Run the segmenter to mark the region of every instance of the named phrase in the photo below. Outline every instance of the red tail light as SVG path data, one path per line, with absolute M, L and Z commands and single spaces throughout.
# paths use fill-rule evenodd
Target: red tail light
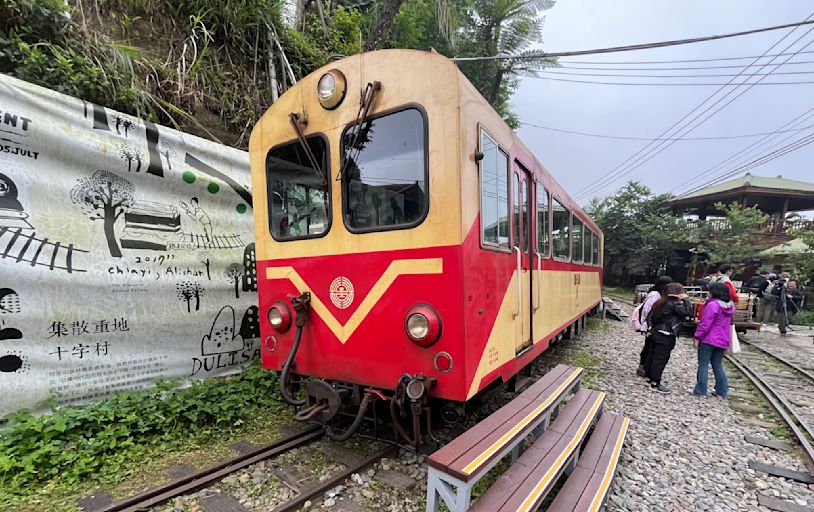
M 440 337 L 442 329 L 440 318 L 436 311 L 431 306 L 424 304 L 420 304 L 415 306 L 407 313 L 405 321 L 405 330 L 409 338 L 418 345 L 425 348 L 434 344 Z
M 285 302 L 281 301 L 276 301 L 268 311 L 268 320 L 273 329 L 281 333 L 285 332 L 290 328 L 292 320 L 291 310 Z

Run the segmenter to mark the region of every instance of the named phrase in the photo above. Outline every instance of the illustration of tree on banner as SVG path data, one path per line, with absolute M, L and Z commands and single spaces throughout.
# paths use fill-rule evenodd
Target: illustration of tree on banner
M 239 298 L 239 286 L 240 280 L 243 275 L 243 265 L 239 263 L 233 263 L 226 268 L 224 272 L 224 277 L 230 282 L 234 284 L 235 298 Z
M 207 279 L 211 281 L 210 268 L 210 254 L 205 251 L 201 251 L 198 256 L 200 262 L 205 266 L 207 274 Z
M 122 144 L 117 147 L 119 156 L 123 159 L 127 161 L 128 165 L 128 172 L 131 172 L 132 168 L 133 161 L 137 161 L 137 165 L 135 171 L 140 172 L 142 161 L 142 155 L 137 149 L 132 146 L 126 144 Z
M 176 285 L 177 292 L 177 296 L 180 301 L 185 301 L 187 306 L 187 312 L 190 313 L 191 311 L 191 300 L 193 296 L 192 287 L 192 283 L 188 281 L 183 281 Z
M 110 254 L 114 257 L 121 257 L 122 253 L 115 237 L 114 227 L 116 220 L 134 204 L 134 196 L 135 188 L 132 183 L 110 172 L 102 170 L 96 170 L 92 176 L 80 179 L 71 191 L 71 199 L 74 204 L 78 205 L 91 220 L 102 220 Z

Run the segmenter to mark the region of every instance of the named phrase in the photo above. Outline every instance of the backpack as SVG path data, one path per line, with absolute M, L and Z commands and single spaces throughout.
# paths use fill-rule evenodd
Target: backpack
M 633 311 L 631 317 L 631 323 L 635 331 L 640 333 L 644 332 L 644 321 L 646 320 L 643 316 L 643 308 L 645 301 L 642 301 Z

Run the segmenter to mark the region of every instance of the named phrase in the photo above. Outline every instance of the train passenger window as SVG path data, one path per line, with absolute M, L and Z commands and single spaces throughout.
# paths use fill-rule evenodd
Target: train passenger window
M 573 214 L 572 224 L 571 245 L 572 245 L 571 252 L 571 259 L 575 262 L 583 262 L 583 223 Z
M 527 180 L 523 179 L 521 186 L 522 206 L 522 213 L 524 226 L 523 247 L 523 252 L 528 252 L 531 235 L 531 220 L 529 204 L 529 195 L 527 187 Z
M 315 169 L 299 141 L 294 141 L 272 148 L 267 155 L 266 166 L 270 223 L 270 229 L 273 239 L 280 241 L 318 237 L 326 234 L 331 224 L 330 180 L 328 172 L 329 163 L 327 142 L 323 136 L 311 136 L 306 139 L 311 152 L 321 168 L 321 172 Z
M 357 131 L 352 124 L 343 132 L 343 212 L 345 225 L 352 232 L 377 231 L 410 227 L 420 224 L 428 213 L 428 176 L 426 131 L 424 115 L 417 108 L 409 108 L 364 121 Z
M 484 155 L 480 162 L 481 182 L 481 220 L 482 240 L 483 244 L 509 249 L 508 188 L 508 156 L 502 151 L 491 137 L 482 131 L 480 139 L 480 152 Z
M 595 266 L 600 264 L 600 239 L 598 235 L 594 233 L 592 236 L 593 240 L 592 249 L 592 262 Z
M 549 203 L 548 193 L 542 185 L 538 185 L 537 188 L 537 239 L 537 252 L 544 257 L 548 257 L 549 243 L 549 219 L 548 215 Z
M 552 231 L 553 253 L 555 258 L 567 260 L 570 256 L 570 213 L 564 205 L 558 200 L 555 197 L 552 202 L 552 208 L 553 212 L 552 221 Z

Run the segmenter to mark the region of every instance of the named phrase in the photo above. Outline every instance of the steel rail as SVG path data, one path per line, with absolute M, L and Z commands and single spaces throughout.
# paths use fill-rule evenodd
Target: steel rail
M 796 413 L 793 408 L 784 397 L 779 394 L 772 386 L 767 383 L 759 376 L 747 365 L 736 357 L 728 354 L 725 356 L 758 390 L 767 400 L 770 404 L 781 417 L 789 428 L 794 434 L 803 450 L 806 464 L 810 471 L 814 471 L 814 448 L 794 421 L 798 422 L 811 436 L 811 428 Z
M 139 494 L 111 504 L 104 508 L 100 512 L 133 512 L 142 511 L 179 495 L 196 490 L 222 478 L 234 472 L 263 460 L 280 454 L 314 441 L 324 435 L 324 430 L 321 426 L 311 428 L 284 438 L 241 455 L 232 458 L 197 472 L 146 491 Z
M 809 379 L 814 383 L 814 374 L 802 368 L 796 364 L 788 360 L 777 354 L 765 349 L 756 344 L 744 339 L 740 339 L 740 342 L 746 344 L 759 350 L 786 365 L 792 368 Z
M 306 488 L 297 496 L 277 506 L 271 512 L 288 512 L 297 510 L 308 501 L 317 498 L 327 491 L 339 485 L 353 474 L 363 471 L 385 457 L 398 450 L 398 445 L 388 445 L 359 463 L 344 470 L 336 474 L 317 487 L 310 488 Z

